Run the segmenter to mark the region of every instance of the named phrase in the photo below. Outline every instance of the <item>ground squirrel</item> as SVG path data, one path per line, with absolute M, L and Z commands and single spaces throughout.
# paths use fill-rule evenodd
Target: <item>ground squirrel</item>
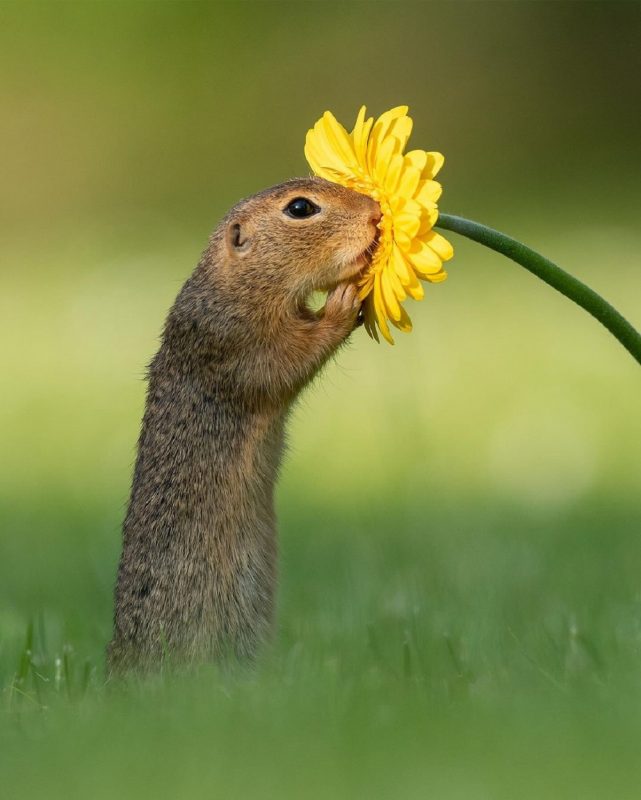
M 285 421 L 292 402 L 354 329 L 360 305 L 354 280 L 368 263 L 376 243 L 380 206 L 368 196 L 315 177 L 290 181 L 247 198 L 232 209 L 213 233 L 201 261 L 180 292 L 166 320 L 161 346 L 149 369 L 149 383 L 129 506 L 123 528 L 123 545 L 115 596 L 114 635 L 107 652 L 110 670 L 159 665 L 165 653 L 187 662 L 216 659 L 227 653 L 251 661 L 273 625 L 277 544 L 273 494 L 281 457 Z M 313 290 L 328 290 L 326 305 L 319 313 L 308 309 L 307 301 Z

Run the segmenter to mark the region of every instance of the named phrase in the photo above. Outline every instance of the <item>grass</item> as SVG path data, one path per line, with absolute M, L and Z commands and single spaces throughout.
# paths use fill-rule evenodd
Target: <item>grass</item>
M 294 506 L 283 509 L 282 580 L 279 636 L 257 670 L 234 675 L 207 668 L 190 675 L 166 674 L 124 686 L 105 684 L 101 656 L 109 628 L 114 541 L 101 540 L 46 589 L 51 602 L 20 630 L 16 620 L 0 629 L 3 690 L 0 748 L 4 797 L 243 797 L 633 797 L 639 775 L 637 742 L 641 728 L 641 603 L 638 578 L 641 561 L 637 509 L 603 501 L 542 519 L 513 508 L 435 503 L 419 523 L 400 507 L 356 507 L 347 513 Z M 79 597 L 92 614 L 74 614 Z M 54 590 L 67 582 L 68 595 Z

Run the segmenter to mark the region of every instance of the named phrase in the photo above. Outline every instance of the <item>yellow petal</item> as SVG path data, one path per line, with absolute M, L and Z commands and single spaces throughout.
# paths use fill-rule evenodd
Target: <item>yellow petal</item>
M 379 149 L 374 169 L 372 174 L 376 182 L 380 185 L 384 184 L 386 175 L 392 158 L 399 150 L 399 141 L 392 137 L 389 137 L 384 140 Z
M 353 173 L 344 171 L 344 169 L 340 170 L 335 170 L 331 168 L 327 168 L 323 170 L 323 174 L 317 173 L 319 177 L 326 177 L 326 179 L 342 185 L 349 187 L 351 182 L 354 178 Z
M 322 119 L 328 140 L 334 147 L 339 156 L 346 165 L 354 165 L 355 159 L 355 155 L 353 145 L 349 135 L 345 129 L 336 119 L 331 112 L 326 111 Z
M 422 286 L 417 279 L 413 267 L 409 264 L 400 248 L 394 244 L 392 252 L 390 263 L 402 286 L 409 296 L 416 300 L 422 299 L 424 295 L 424 291 Z
M 453 257 L 453 248 L 449 241 L 435 231 L 430 231 L 420 238 L 439 256 L 442 261 L 447 261 Z
M 444 281 L 447 277 L 447 273 L 444 269 L 439 272 L 432 275 L 426 277 L 425 280 L 431 283 L 439 283 Z
M 357 117 L 356 123 L 351 135 L 352 137 L 354 148 L 359 165 L 363 169 L 367 170 L 367 144 L 369 135 L 374 121 L 371 117 L 365 121 L 366 107 L 362 106 Z
M 362 278 L 359 284 L 359 291 L 358 295 L 361 300 L 363 300 L 372 292 L 374 285 L 374 273 L 370 271 Z
M 417 201 L 423 205 L 427 205 L 431 203 L 435 203 L 439 198 L 442 192 L 442 187 L 440 183 L 428 179 L 420 181 L 414 196 Z
M 322 140 L 314 130 L 308 132 L 305 148 L 305 154 L 307 159 L 315 174 L 328 180 L 344 184 L 347 177 L 344 166 L 339 158 L 328 147 L 323 135 Z
M 441 271 L 442 267 L 441 259 L 437 256 L 435 252 L 422 241 L 416 238 L 412 244 L 407 256 L 415 271 L 422 277 L 426 277 Z
M 399 117 L 404 116 L 407 112 L 408 106 L 400 106 L 389 110 L 380 116 L 377 120 L 374 125 L 368 141 L 368 156 L 367 160 L 370 174 L 373 174 L 375 167 L 379 150 L 392 122 Z
M 436 223 L 438 218 L 438 211 L 435 206 L 432 208 L 424 208 L 421 215 L 421 223 L 418 234 L 418 238 L 424 238 L 427 233 L 431 230 Z
M 399 153 L 395 153 L 392 157 L 390 161 L 385 180 L 384 187 L 385 191 L 389 194 L 394 193 L 397 187 L 404 161 L 403 156 Z
M 419 301 L 423 299 L 424 295 L 424 290 L 423 286 L 418 279 L 413 269 L 411 269 L 411 279 L 404 288 L 412 299 Z
M 399 194 L 396 194 L 389 198 L 388 199 L 389 205 L 393 215 L 404 213 L 408 213 L 419 217 L 422 216 L 425 206 L 423 206 L 414 199 L 403 197 Z
M 324 160 L 319 151 L 314 130 L 310 130 L 307 134 L 304 151 L 306 158 L 315 174 L 318 174 L 324 167 Z
M 421 217 L 416 215 L 404 212 L 394 215 L 394 229 L 395 235 L 402 230 L 404 235 L 412 239 L 417 236 L 421 222 Z
M 393 120 L 392 124 L 390 126 L 388 135 L 395 137 L 399 141 L 400 147 L 400 151 L 404 150 L 412 131 L 413 123 L 412 119 L 405 115 L 403 115 Z
M 341 175 L 345 174 L 345 164 L 331 144 L 328 140 L 321 119 L 313 129 L 308 132 L 305 147 L 305 153 L 307 158 L 315 173 L 318 174 L 326 170 L 331 169 Z
M 379 272 L 376 276 L 373 294 L 372 293 L 377 324 L 383 336 L 390 344 L 394 344 L 394 341 L 390 333 L 387 323 L 387 316 L 382 299 L 382 293 L 380 279 L 381 277 Z
M 400 247 L 394 242 L 392 249 L 390 263 L 400 280 L 403 286 L 407 285 L 411 282 L 413 273 Z
M 376 328 L 376 317 L 373 299 L 373 295 L 370 295 L 364 302 L 362 307 L 363 311 L 364 326 L 369 336 L 377 342 L 380 342 Z
M 407 153 L 404 158 L 407 165 L 413 167 L 422 173 L 427 163 L 427 153 L 422 150 L 414 150 Z
M 388 276 L 391 286 L 398 301 L 403 302 L 407 296 L 399 277 L 391 264 L 385 270 Z
M 381 139 L 387 135 L 392 124 L 396 120 L 407 115 L 408 107 L 407 105 L 403 105 L 392 108 L 380 115 L 375 124 L 373 133 L 376 135 L 377 139 Z
M 389 270 L 385 269 L 381 274 L 381 291 L 384 303 L 386 308 L 389 313 L 389 317 L 393 320 L 399 320 L 401 316 L 401 311 L 400 306 L 393 289 L 389 277 Z
M 418 186 L 421 174 L 417 170 L 410 166 L 403 169 L 401 175 L 398 186 L 397 192 L 405 198 L 410 199 L 412 198 Z
M 426 158 L 427 156 L 426 165 L 422 172 L 422 178 L 426 179 L 433 178 L 440 170 L 444 162 L 444 157 L 441 153 L 435 152 L 426 152 Z
M 316 156 L 331 160 L 331 162 L 338 165 L 343 163 L 335 148 L 328 138 L 325 127 L 324 118 L 320 118 L 315 125 L 313 129 L 308 132 L 308 141 L 310 146 L 314 148 Z
M 366 110 L 366 106 L 363 105 L 359 110 L 354 127 L 351 133 L 352 142 L 357 156 L 362 140 L 364 125 Z
M 412 325 L 411 320 L 405 309 L 401 308 L 401 315 L 399 320 L 392 319 L 391 322 L 399 329 L 403 332 L 408 333 L 412 331 Z
M 401 227 L 394 230 L 394 241 L 398 246 L 404 253 L 408 253 L 412 244 L 413 239 L 405 229 Z

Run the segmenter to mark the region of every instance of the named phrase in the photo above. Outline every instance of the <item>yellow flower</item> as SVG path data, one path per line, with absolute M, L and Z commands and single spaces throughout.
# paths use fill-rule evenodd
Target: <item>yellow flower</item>
M 432 228 L 438 219 L 437 201 L 442 191 L 441 185 L 433 179 L 445 160 L 440 153 L 416 150 L 403 154 L 413 126 L 406 106 L 399 106 L 384 113 L 376 121 L 365 118 L 366 109 L 363 105 L 359 111 L 353 131 L 349 134 L 328 110 L 307 134 L 304 154 L 316 175 L 368 195 L 379 203 L 383 215 L 379 224 L 379 241 L 370 266 L 360 280 L 359 285 L 364 310 L 365 326 L 369 334 L 378 341 L 377 326 L 387 341 L 394 344 L 387 322 L 408 333 L 412 327 L 410 319 L 401 304 L 408 296 L 416 300 L 423 299 L 424 291 L 419 279 L 435 283 L 447 278 L 442 264 L 453 256 L 453 250 L 449 242 Z

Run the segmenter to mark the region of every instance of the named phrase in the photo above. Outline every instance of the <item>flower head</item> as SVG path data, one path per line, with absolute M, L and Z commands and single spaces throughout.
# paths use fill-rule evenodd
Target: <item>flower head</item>
M 438 217 L 437 201 L 442 191 L 440 184 L 433 179 L 445 160 L 440 153 L 415 150 L 403 154 L 412 129 L 407 106 L 399 106 L 384 113 L 375 122 L 372 117 L 367 119 L 364 105 L 359 111 L 354 128 L 349 134 L 328 110 L 306 135 L 305 156 L 316 175 L 368 195 L 379 203 L 382 215 L 379 225 L 379 241 L 371 263 L 359 282 L 360 296 L 363 301 L 365 326 L 369 334 L 378 341 L 377 327 L 388 342 L 394 344 L 387 322 L 408 333 L 412 327 L 409 316 L 401 305 L 407 297 L 419 300 L 425 295 L 420 279 L 436 284 L 447 277 L 442 264 L 454 255 L 450 243 L 433 229 Z

